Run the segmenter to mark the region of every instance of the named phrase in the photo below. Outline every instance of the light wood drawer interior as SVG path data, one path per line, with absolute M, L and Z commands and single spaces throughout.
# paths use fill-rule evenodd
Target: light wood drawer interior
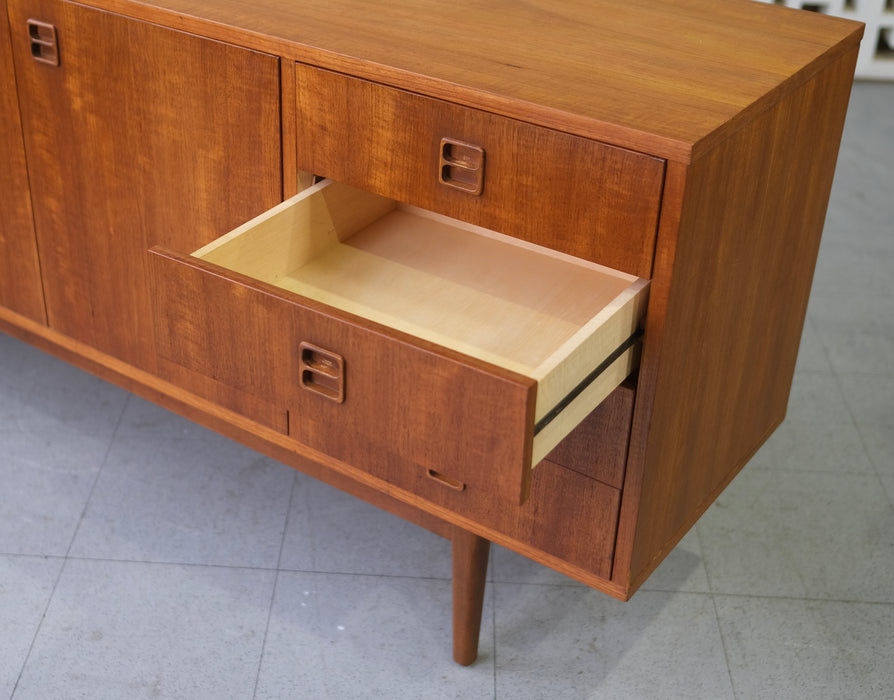
M 646 305 L 648 281 L 337 183 L 323 181 L 194 253 L 195 257 L 214 264 L 536 380 L 535 430 L 531 463 L 536 464 L 635 368 L 636 357 L 635 334 Z

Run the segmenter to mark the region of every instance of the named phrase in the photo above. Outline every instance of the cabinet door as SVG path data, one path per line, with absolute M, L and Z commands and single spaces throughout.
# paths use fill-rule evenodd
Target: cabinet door
M 278 58 L 117 15 L 58 0 L 7 0 L 41 261 L 49 326 L 149 372 L 156 369 L 147 258 L 149 248 L 157 244 L 194 249 L 282 199 Z M 59 62 L 57 66 L 37 60 L 42 47 L 34 47 L 33 20 L 55 28 Z
M 9 39 L 6 0 L 0 0 L 0 164 L 0 266 L 0 305 L 45 324 L 45 314 L 36 243 L 33 226 L 32 214 L 13 68 L 12 54 Z

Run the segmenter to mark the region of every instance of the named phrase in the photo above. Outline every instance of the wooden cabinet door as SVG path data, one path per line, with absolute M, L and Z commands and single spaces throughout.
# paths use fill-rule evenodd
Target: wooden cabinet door
M 7 0 L 43 276 L 49 326 L 149 372 L 156 370 L 151 297 L 148 280 L 148 248 L 157 244 L 191 250 L 277 203 L 282 197 L 279 77 L 279 58 L 68 2 L 56 0 Z M 54 26 L 59 49 L 57 66 L 35 60 L 30 20 Z
M 0 253 L 0 305 L 42 323 L 46 320 L 26 168 L 9 35 L 6 0 L 0 0 L 0 165 Z

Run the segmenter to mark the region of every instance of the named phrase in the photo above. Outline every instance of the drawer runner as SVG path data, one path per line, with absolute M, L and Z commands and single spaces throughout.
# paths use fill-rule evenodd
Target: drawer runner
M 643 329 L 639 329 L 634 333 L 580 382 L 557 404 L 542 417 L 535 425 L 533 435 L 537 435 L 556 418 L 601 375 L 617 360 L 636 344 L 643 335 Z

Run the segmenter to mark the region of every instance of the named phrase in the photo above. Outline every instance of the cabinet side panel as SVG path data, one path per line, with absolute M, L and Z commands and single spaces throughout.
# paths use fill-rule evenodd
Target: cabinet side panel
M 630 558 L 629 571 L 625 561 L 615 570 L 634 591 L 780 423 L 785 415 L 857 55 L 852 51 L 690 167 L 680 201 L 665 203 L 680 212 L 679 230 L 662 229 L 662 235 L 676 236 L 676 244 L 660 240 L 639 387 L 619 535 Z
M 61 62 L 55 67 L 33 61 L 27 32 L 13 34 L 13 49 L 19 74 L 22 113 L 49 320 L 52 328 L 143 369 L 154 371 L 152 301 L 148 283 L 148 250 L 154 243 L 191 251 L 278 202 L 282 193 L 278 58 L 67 2 L 48 0 L 12 0 L 9 4 L 11 25 L 24 28 L 29 18 L 56 26 Z
M 15 82 L 6 4 L 5 0 L 0 0 L 0 165 L 0 259 L 0 304 L 41 323 L 46 321 L 36 242 L 33 226 L 32 213 Z M 26 32 L 23 25 L 18 31 Z

